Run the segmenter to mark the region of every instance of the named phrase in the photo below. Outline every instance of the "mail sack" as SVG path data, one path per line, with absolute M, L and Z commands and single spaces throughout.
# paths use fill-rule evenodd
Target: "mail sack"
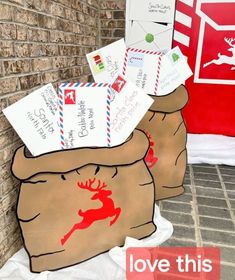
M 235 100 L 235 93 L 234 95 L 235 83 L 234 75 L 235 67 L 235 19 L 234 15 L 235 5 L 235 1 L 222 0 L 218 1 L 199 0 L 197 1 L 177 1 L 176 10 L 176 16 L 174 36 L 174 46 L 178 45 L 182 51 L 184 55 L 188 58 L 188 62 L 195 75 L 186 82 L 189 93 L 189 103 L 184 111 L 184 115 L 187 123 L 188 132 L 202 134 L 220 134 L 230 136 L 235 136 L 235 112 L 234 108 Z
M 27 154 L 24 146 L 17 149 L 13 159 L 12 170 L 14 176 L 21 180 L 21 184 L 17 208 L 17 215 L 21 229 L 25 247 L 29 256 L 31 271 L 38 272 L 49 270 L 55 270 L 82 262 L 108 250 L 115 246 L 123 245 L 127 236 L 139 239 L 150 235 L 157 229 L 153 223 L 154 201 L 154 185 L 152 176 L 149 171 L 144 160 L 149 146 L 149 141 L 144 132 L 136 129 L 124 144 L 111 148 L 82 148 L 53 152 L 36 157 L 32 157 Z
M 145 159 L 148 166 L 155 180 L 155 199 L 158 200 L 164 199 L 182 194 L 184 190 L 183 184 L 186 167 L 187 158 L 186 143 L 187 136 L 185 123 L 180 110 L 185 106 L 188 100 L 188 96 L 186 88 L 184 86 L 180 86 L 174 91 L 168 95 L 153 97 L 155 101 L 138 126 L 140 129 L 144 130 L 149 138 L 150 146 L 148 153 Z

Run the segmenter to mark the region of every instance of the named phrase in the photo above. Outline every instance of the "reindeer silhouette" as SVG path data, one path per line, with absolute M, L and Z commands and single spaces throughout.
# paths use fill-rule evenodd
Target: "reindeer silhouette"
M 219 52 L 218 55 L 218 59 L 213 59 L 213 60 L 208 62 L 203 65 L 203 68 L 207 67 L 208 65 L 213 64 L 219 65 L 224 64 L 234 65 L 235 66 L 235 44 L 232 44 L 232 43 L 235 39 L 233 38 L 227 38 L 225 37 L 224 39 L 226 43 L 232 48 L 227 49 L 232 52 L 232 56 L 222 55 Z M 231 66 L 231 70 L 235 70 L 235 67 L 232 67 Z
M 64 235 L 65 236 L 61 239 L 61 243 L 63 246 L 66 242 L 76 230 L 80 230 L 85 229 L 91 226 L 91 224 L 95 222 L 95 221 L 102 220 L 106 219 L 110 217 L 115 217 L 110 221 L 109 225 L 112 226 L 117 220 L 121 212 L 121 208 L 115 208 L 115 206 L 113 200 L 108 197 L 112 194 L 112 190 L 104 190 L 107 186 L 104 182 L 101 186 L 101 182 L 102 181 L 98 180 L 98 185 L 96 188 L 92 188 L 92 187 L 96 180 L 96 178 L 92 179 L 89 179 L 85 184 L 78 182 L 77 184 L 81 189 L 85 189 L 91 192 L 95 192 L 95 193 L 91 198 L 91 200 L 97 200 L 101 201 L 103 205 L 102 204 L 101 208 L 95 209 L 90 209 L 86 211 L 83 211 L 80 209 L 77 214 L 83 218 L 81 222 L 74 224 L 74 225 L 68 233 Z
M 73 102 L 75 102 L 74 96 L 74 92 L 72 91 L 68 92 L 67 91 L 65 98 L 68 99 L 69 99 Z

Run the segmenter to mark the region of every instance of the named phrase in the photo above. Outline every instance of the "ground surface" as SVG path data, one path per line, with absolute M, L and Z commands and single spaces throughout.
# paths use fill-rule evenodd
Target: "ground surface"
M 186 172 L 185 183 L 186 190 L 185 194 L 175 198 L 159 202 L 162 216 L 166 218 L 174 224 L 174 232 L 172 238 L 165 243 L 164 246 L 217 246 L 221 248 L 221 257 L 222 261 L 221 270 L 221 280 L 235 280 L 235 167 L 210 165 L 189 165 Z

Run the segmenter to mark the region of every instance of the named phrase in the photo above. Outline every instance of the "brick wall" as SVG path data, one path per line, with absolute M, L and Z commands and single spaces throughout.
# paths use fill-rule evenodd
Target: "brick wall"
M 125 29 L 125 11 L 126 1 L 124 0 L 104 1 L 100 0 L 100 46 L 104 46 L 117 40 L 124 37 Z
M 19 184 L 10 174 L 10 165 L 12 156 L 15 149 L 22 143 L 2 113 L 2 109 L 22 98 L 34 89 L 44 84 L 51 82 L 55 84 L 59 81 L 88 81 L 90 73 L 84 54 L 96 49 L 99 45 L 99 0 L 84 0 L 82 1 L 74 0 L 2 0 L 0 2 L 0 267 L 14 253 L 20 248 L 22 244 L 19 233 L 19 229 L 16 221 L 15 214 L 16 202 Z
M 18 225 L 15 217 L 16 203 L 19 186 L 19 182 L 11 176 L 10 169 L 11 159 L 16 148 L 23 144 L 2 113 L 2 109 L 15 102 L 42 85 L 51 82 L 55 85 L 60 81 L 86 81 L 91 80 L 90 72 L 86 61 L 85 54 L 97 48 L 108 44 L 124 36 L 125 18 L 125 0 L 105 1 L 97 0 L 0 0 L 0 7 L 0 268 L 22 245 Z

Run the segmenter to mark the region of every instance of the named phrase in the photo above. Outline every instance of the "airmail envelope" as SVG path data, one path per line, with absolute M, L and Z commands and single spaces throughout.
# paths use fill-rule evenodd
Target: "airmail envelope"
M 129 20 L 133 20 L 148 21 L 156 22 L 173 23 L 174 19 L 175 7 L 175 0 L 130 0 L 130 10 Z
M 60 150 L 59 132 L 58 119 L 59 108 L 58 103 L 58 97 L 56 92 L 51 84 L 48 84 L 37 90 L 3 110 L 3 112 L 19 136 L 25 144 L 33 156 L 37 156 L 41 154 L 56 150 Z
M 94 78 L 95 82 L 104 82 L 111 83 L 118 74 L 123 65 L 124 55 L 125 57 L 126 46 L 124 40 L 125 39 L 121 39 L 100 49 L 90 53 L 86 55 L 92 74 Z
M 132 48 L 127 48 L 123 69 L 123 76 L 131 81 L 140 88 L 147 94 L 153 95 L 157 95 L 158 81 L 159 83 L 160 68 L 162 53 Z
M 131 81 L 127 80 L 121 75 L 119 75 L 112 85 L 111 88 L 114 93 L 114 98 L 111 103 L 111 119 L 110 124 L 111 136 L 111 140 L 112 146 L 118 145 L 124 142 L 129 136 L 144 116 L 154 101 L 150 96 L 146 95 L 144 91 L 139 88 L 133 83 Z
M 61 149 L 66 149 L 89 146 L 100 147 L 108 146 L 109 142 L 107 135 L 107 119 L 111 113 L 106 109 L 109 96 L 109 84 L 83 83 L 64 83 L 60 85 L 59 90 L 60 127 Z
M 160 51 L 165 53 L 166 52 L 170 50 L 172 46 L 173 28 L 173 24 L 162 24 L 153 22 L 141 21 L 133 21 L 133 22 L 130 28 L 128 36 L 128 47 L 143 49 L 148 50 Z
M 176 89 L 176 88 L 182 84 L 184 84 L 187 79 L 191 76 L 192 76 L 192 72 L 188 64 L 179 47 L 175 47 L 162 57 L 160 75 L 158 83 L 157 94 L 159 96 L 166 95 L 170 93 Z

